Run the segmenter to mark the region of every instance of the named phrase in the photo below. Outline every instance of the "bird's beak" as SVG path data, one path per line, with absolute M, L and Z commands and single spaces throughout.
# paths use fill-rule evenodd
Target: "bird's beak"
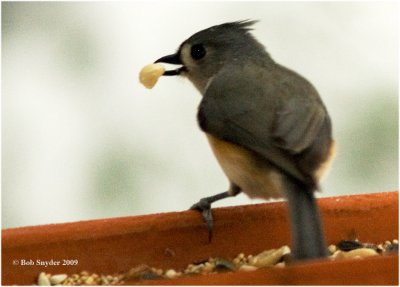
M 154 62 L 155 63 L 166 63 L 171 64 L 182 65 L 182 63 L 180 59 L 179 53 L 175 53 L 177 54 L 174 54 L 162 57 Z M 183 70 L 184 72 L 185 68 L 184 66 L 181 67 L 174 70 L 168 70 L 163 73 L 163 76 L 168 76 L 179 75 Z

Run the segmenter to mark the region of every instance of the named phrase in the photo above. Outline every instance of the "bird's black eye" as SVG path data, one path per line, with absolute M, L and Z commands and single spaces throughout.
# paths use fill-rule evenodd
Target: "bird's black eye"
M 198 60 L 202 59 L 206 54 L 206 51 L 203 45 L 199 44 L 196 44 L 191 47 L 191 55 L 193 59 Z

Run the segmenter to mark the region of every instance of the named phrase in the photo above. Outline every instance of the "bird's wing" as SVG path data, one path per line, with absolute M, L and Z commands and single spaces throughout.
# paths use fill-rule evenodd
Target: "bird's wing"
M 319 102 L 312 99 L 299 97 L 293 97 L 288 100 L 278 111 L 274 119 L 271 131 L 271 135 L 276 145 L 292 154 L 298 154 L 304 150 L 312 144 L 321 128 L 326 118 L 326 111 L 322 105 Z
M 310 175 L 299 169 L 296 163 L 295 154 L 307 148 L 315 138 L 324 119 L 325 111 L 320 102 L 305 95 L 290 95 L 286 93 L 294 89 L 286 89 L 277 84 L 275 78 L 270 75 L 263 75 L 257 72 L 244 79 L 240 70 L 236 76 L 232 70 L 228 73 L 219 73 L 209 86 L 200 104 L 198 116 L 199 124 L 204 131 L 224 140 L 237 144 L 255 152 L 277 167 L 303 182 L 309 181 Z M 249 75 L 249 70 L 245 74 Z

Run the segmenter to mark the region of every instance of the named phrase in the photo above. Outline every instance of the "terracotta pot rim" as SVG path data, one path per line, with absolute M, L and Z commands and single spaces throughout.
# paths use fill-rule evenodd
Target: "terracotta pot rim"
M 71 274 L 83 271 L 108 274 L 122 273 L 139 264 L 146 264 L 153 267 L 165 269 L 183 269 L 190 263 L 213 257 L 234 258 L 238 253 L 257 254 L 263 250 L 290 245 L 290 237 L 286 202 L 276 202 L 213 208 L 215 223 L 212 243 L 208 242 L 208 232 L 199 213 L 195 211 L 184 211 L 90 220 L 75 222 L 11 228 L 2 230 L 2 283 L 6 285 L 32 285 L 41 271 L 46 271 L 40 266 L 24 266 L 12 265 L 15 259 L 35 259 L 48 260 L 79 259 L 79 266 L 52 266 L 45 270 L 53 274 L 67 273 Z M 340 285 L 359 284 L 363 285 L 378 284 L 398 284 L 398 255 L 390 255 L 377 258 L 369 258 L 361 261 L 345 260 L 340 262 L 312 261 L 281 268 L 258 270 L 251 272 L 237 272 L 218 274 L 214 276 L 199 276 L 155 281 L 135 282 L 130 283 L 149 285 L 231 285 L 257 285 L 308 284 L 317 285 L 321 284 Z M 345 239 L 358 239 L 363 242 L 378 243 L 394 239 L 398 236 L 398 192 L 381 192 L 366 194 L 319 198 L 318 202 L 325 227 L 325 233 L 329 244 Z M 335 270 L 346 275 L 346 279 L 326 275 Z M 377 275 L 369 271 L 378 268 L 381 273 Z M 357 262 L 357 268 L 353 268 Z

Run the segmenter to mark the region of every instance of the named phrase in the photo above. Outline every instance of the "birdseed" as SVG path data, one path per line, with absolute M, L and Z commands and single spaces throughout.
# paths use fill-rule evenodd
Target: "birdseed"
M 41 286 L 50 286 L 51 284 L 50 280 L 47 274 L 43 272 L 41 272 L 38 277 L 38 285 Z
M 165 70 L 162 64 L 156 63 L 158 64 L 151 64 L 144 66 L 140 72 L 139 76 L 139 80 L 146 88 L 151 89 L 154 87 L 158 80 L 160 76 L 162 76 L 165 71 Z
M 221 258 L 217 257 L 189 264 L 184 270 L 176 270 L 171 268 L 164 270 L 143 264 L 134 267 L 124 274 L 101 274 L 91 273 L 84 271 L 78 274 L 66 275 L 68 274 L 56 274 L 54 275 L 42 272 L 38 276 L 37 285 L 41 286 L 68 285 L 120 285 L 128 281 L 154 280 L 164 278 L 174 278 L 184 276 L 203 275 L 230 271 L 249 272 L 262 268 L 284 268 L 292 259 L 289 246 L 280 247 L 282 248 L 266 250 L 255 255 L 246 255 L 242 252 L 232 259 Z M 359 258 L 360 259 L 372 256 L 378 256 L 398 252 L 398 239 L 378 244 L 366 243 L 362 243 L 357 240 L 351 241 L 342 241 L 335 245 L 330 245 L 328 248 L 330 260 L 343 260 Z
M 59 275 L 54 275 L 50 277 L 50 281 L 51 285 L 56 285 L 61 283 L 69 276 L 66 274 L 57 274 Z

